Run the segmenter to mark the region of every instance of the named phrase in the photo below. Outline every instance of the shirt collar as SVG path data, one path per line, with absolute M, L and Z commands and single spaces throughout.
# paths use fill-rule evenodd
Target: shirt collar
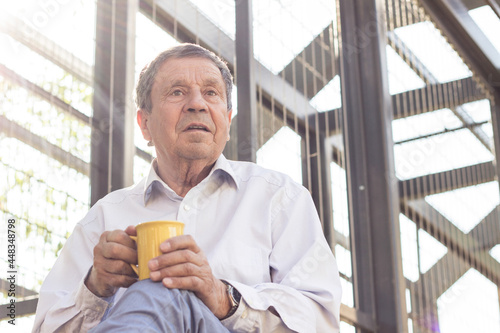
M 229 161 L 221 154 L 214 165 L 207 178 L 208 179 L 214 176 L 218 176 L 220 178 L 224 181 L 229 183 L 233 183 L 236 189 L 238 189 L 240 185 L 239 184 L 238 177 L 236 177 L 235 173 Z M 144 185 L 144 204 L 146 204 L 150 197 L 155 187 L 153 186 L 156 182 L 160 185 L 168 190 L 174 192 L 159 176 L 157 172 L 157 159 L 155 158 L 151 164 L 149 173 L 145 180 Z

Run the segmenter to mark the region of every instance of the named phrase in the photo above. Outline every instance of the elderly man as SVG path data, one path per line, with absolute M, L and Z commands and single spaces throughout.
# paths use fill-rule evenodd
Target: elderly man
M 183 44 L 163 52 L 143 69 L 136 87 L 137 120 L 145 139 L 156 148 L 157 157 L 153 162 L 148 176 L 135 186 L 110 193 L 93 206 L 71 235 L 41 289 L 36 318 L 34 332 L 85 332 L 92 328 L 99 332 L 145 331 L 150 332 L 337 332 L 339 327 L 340 285 L 336 262 L 324 238 L 316 211 L 308 191 L 285 175 L 264 169 L 252 163 L 228 161 L 221 153 L 229 137 L 232 110 L 231 103 L 232 77 L 226 65 L 216 55 L 197 45 Z M 150 279 L 139 281 L 129 265 L 138 263 L 135 243 L 130 237 L 136 234 L 134 224 L 153 220 L 177 220 L 185 223 L 185 235 L 174 237 L 160 244 L 162 255 L 149 261 Z

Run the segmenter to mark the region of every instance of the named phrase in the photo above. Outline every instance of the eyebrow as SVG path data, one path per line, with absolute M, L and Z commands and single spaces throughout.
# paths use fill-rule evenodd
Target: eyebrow
M 223 88 L 225 87 L 225 84 L 220 84 L 222 83 L 218 80 L 213 78 L 208 78 L 203 80 L 203 84 L 207 86 L 215 86 Z M 167 86 L 171 87 L 180 86 L 184 86 L 186 85 L 186 81 L 182 79 L 177 79 L 173 81 Z
M 225 87 L 225 84 L 222 84 L 221 86 L 221 82 L 219 80 L 212 78 L 207 78 L 203 83 L 207 85 L 214 86 L 220 86 Z

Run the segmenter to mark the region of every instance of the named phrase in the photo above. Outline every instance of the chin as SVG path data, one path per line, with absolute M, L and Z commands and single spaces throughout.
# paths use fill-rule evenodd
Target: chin
M 219 157 L 222 152 L 224 147 L 219 147 L 214 144 L 198 143 L 192 143 L 185 145 L 183 145 L 176 150 L 176 155 L 180 158 L 187 160 L 206 160 L 215 161 Z
M 202 160 L 209 159 L 214 156 L 214 152 L 209 152 L 205 150 L 199 149 L 186 149 L 179 153 L 178 156 L 187 160 Z

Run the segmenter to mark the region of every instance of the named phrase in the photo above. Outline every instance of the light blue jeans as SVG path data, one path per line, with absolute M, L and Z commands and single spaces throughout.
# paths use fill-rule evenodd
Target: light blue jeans
M 152 282 L 149 278 L 135 283 L 127 290 L 119 301 L 114 305 L 105 319 L 88 333 L 107 332 L 135 332 L 148 333 L 153 332 L 170 333 L 180 333 L 185 332 L 196 333 L 229 332 L 205 305 L 201 300 L 190 291 L 165 288 L 161 282 Z

